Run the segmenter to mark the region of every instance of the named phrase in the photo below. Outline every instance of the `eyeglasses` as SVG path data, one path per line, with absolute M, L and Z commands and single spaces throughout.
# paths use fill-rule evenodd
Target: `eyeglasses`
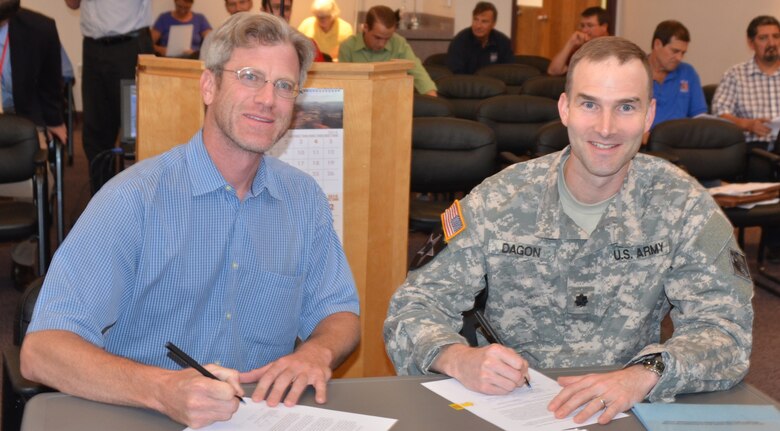
M 233 72 L 240 83 L 246 87 L 258 89 L 262 88 L 271 81 L 267 79 L 263 73 L 250 67 L 246 67 L 236 70 L 221 69 L 226 72 Z M 300 91 L 297 84 L 289 80 L 283 79 L 279 79 L 272 82 L 275 95 L 283 98 L 292 99 L 296 98 Z

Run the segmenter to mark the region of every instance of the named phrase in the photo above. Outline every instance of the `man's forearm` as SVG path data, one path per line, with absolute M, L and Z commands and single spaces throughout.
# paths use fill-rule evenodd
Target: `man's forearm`
M 568 65 L 567 63 L 570 56 L 573 51 L 573 47 L 572 47 L 567 43 L 562 50 L 557 53 L 553 58 L 550 63 L 548 67 L 548 74 L 553 76 L 558 75 L 562 75 L 566 73 L 568 69 Z
M 161 406 L 155 400 L 156 387 L 160 384 L 164 375 L 173 372 L 141 364 L 109 353 L 91 344 L 72 332 L 51 330 L 31 333 L 26 336 L 21 350 L 21 371 L 25 378 L 47 385 L 63 392 L 89 399 L 108 403 L 144 407 L 160 410 Z
M 359 317 L 353 313 L 347 312 L 340 312 L 331 315 L 322 320 L 317 326 L 307 341 L 302 344 L 299 349 L 308 349 L 313 348 L 325 353 L 329 356 L 327 359 L 332 370 L 339 366 L 354 349 L 359 341 L 360 335 Z

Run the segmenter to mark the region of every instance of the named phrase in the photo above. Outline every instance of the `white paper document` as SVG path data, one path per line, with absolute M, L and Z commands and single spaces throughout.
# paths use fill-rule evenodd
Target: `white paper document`
M 506 395 L 487 395 L 472 391 L 464 387 L 461 383 L 454 379 L 449 379 L 423 383 L 425 387 L 455 404 L 454 408 L 464 408 L 475 414 L 481 418 L 505 430 L 522 431 L 557 431 L 596 423 L 601 411 L 582 424 L 575 424 L 572 419 L 576 412 L 566 419 L 556 419 L 551 411 L 547 411 L 547 406 L 554 396 L 558 394 L 561 388 L 557 382 L 532 369 L 529 370 L 531 387 L 523 386 Z M 614 419 L 626 417 L 625 413 L 620 413 Z
M 747 183 L 731 183 L 707 189 L 711 195 L 715 196 L 716 195 L 742 196 L 762 191 L 780 185 L 780 183 L 772 182 L 749 182 Z
M 172 25 L 169 30 L 168 43 L 166 49 L 166 57 L 178 57 L 183 55 L 186 51 L 191 50 L 193 29 L 193 24 L 187 24 L 185 25 Z
M 386 418 L 352 413 L 298 405 L 291 407 L 287 407 L 282 404 L 275 407 L 268 407 L 264 401 L 256 403 L 249 398 L 244 398 L 247 403 L 240 405 L 237 411 L 229 421 L 218 422 L 198 430 L 214 431 L 218 430 L 243 431 L 275 430 L 296 431 L 386 431 L 392 427 L 397 420 Z M 191 431 L 190 427 L 183 431 Z

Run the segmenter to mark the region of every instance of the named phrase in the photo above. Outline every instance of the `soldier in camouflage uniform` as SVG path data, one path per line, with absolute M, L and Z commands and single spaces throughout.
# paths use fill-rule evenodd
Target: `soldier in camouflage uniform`
M 482 183 L 442 216 L 449 246 L 426 266 L 412 273 L 392 298 L 384 331 L 387 350 L 399 374 L 447 373 L 471 389 L 492 394 L 505 393 L 524 383 L 528 365 L 541 368 L 622 365 L 624 369 L 608 373 L 558 379 L 564 389 L 547 407 L 561 418 L 583 404 L 586 408 L 574 418 L 578 423 L 603 409 L 599 422 L 605 423 L 640 400 L 673 401 L 675 394 L 731 388 L 747 374 L 752 338 L 752 284 L 744 256 L 735 240 L 732 226 L 705 189 L 678 168 L 660 159 L 637 153 L 643 133 L 653 121 L 649 68 L 641 49 L 620 38 L 598 38 L 583 47 L 572 60 L 567 89 L 559 102 L 562 121 L 568 126 L 571 145 L 564 151 L 512 166 Z M 484 314 L 507 347 L 495 344 L 469 348 L 458 332 L 462 324 L 461 313 L 473 307 L 475 295 L 488 284 L 490 291 Z M 675 329 L 672 338 L 660 345 L 660 323 L 670 309 Z

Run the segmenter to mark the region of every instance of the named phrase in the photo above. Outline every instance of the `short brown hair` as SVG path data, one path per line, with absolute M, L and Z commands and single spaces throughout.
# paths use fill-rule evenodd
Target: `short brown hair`
M 597 62 L 604 61 L 610 58 L 616 58 L 621 66 L 632 60 L 639 60 L 644 67 L 646 71 L 648 79 L 648 96 L 652 99 L 653 87 L 652 71 L 648 62 L 646 53 L 638 46 L 634 43 L 626 39 L 615 36 L 607 36 L 593 39 L 586 43 L 579 49 L 575 53 L 571 58 L 567 74 L 565 90 L 567 96 L 571 97 L 571 91 L 574 73 L 576 67 L 580 61 L 585 60 L 592 62 Z
M 368 30 L 372 29 L 375 22 L 379 22 L 388 29 L 397 27 L 399 19 L 398 14 L 388 7 L 379 5 L 381 6 L 375 6 L 369 9 L 366 15 L 365 24 Z
M 484 12 L 489 11 L 493 12 L 493 21 L 495 22 L 497 19 L 497 11 L 496 6 L 489 2 L 478 2 L 475 6 L 473 10 L 472 15 L 474 17 Z
M 660 40 L 664 46 L 671 42 L 672 37 L 684 42 L 690 42 L 690 35 L 688 30 L 681 22 L 674 20 L 666 20 L 658 24 L 654 32 L 651 42 L 651 49 L 656 39 Z

